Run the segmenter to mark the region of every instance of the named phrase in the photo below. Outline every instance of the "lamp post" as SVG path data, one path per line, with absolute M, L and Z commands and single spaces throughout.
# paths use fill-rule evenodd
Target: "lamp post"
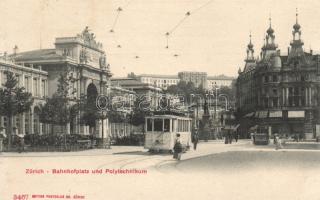
M 102 130 L 101 131 L 101 142 L 100 144 L 101 148 L 105 148 L 105 144 L 104 131 L 104 119 L 106 119 L 106 112 L 105 110 L 101 110 L 100 112 L 99 110 L 99 117 L 101 121 L 102 124 L 101 125 Z

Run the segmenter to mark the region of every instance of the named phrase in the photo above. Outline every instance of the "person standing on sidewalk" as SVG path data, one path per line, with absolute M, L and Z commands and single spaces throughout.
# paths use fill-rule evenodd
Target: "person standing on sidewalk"
M 178 159 L 176 160 L 180 160 L 181 159 L 182 147 L 180 140 L 180 134 L 177 134 L 176 137 L 173 150 L 174 150 L 173 158 Z
M 193 135 L 192 137 L 193 147 L 195 151 L 197 148 L 197 144 L 199 139 L 198 136 L 198 132 L 196 131 Z

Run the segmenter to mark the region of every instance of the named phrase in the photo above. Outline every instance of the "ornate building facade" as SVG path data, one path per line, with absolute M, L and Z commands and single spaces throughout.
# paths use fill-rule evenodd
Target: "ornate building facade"
M 319 128 L 320 120 L 319 110 L 320 84 L 320 68 L 319 55 L 313 55 L 311 50 L 310 53 L 304 51 L 303 46 L 301 27 L 298 21 L 298 13 L 296 16 L 296 22 L 293 26 L 292 36 L 293 36 L 287 55 L 280 55 L 280 51 L 275 41 L 275 32 L 272 27 L 270 18 L 270 25 L 266 32 L 265 41 L 258 58 L 254 58 L 254 50 L 250 34 L 250 41 L 247 47 L 247 57 L 245 60 L 245 66 L 243 70 L 239 69 L 239 75 L 237 81 L 237 101 L 236 105 L 237 109 L 238 117 L 241 123 L 240 130 L 244 135 L 248 135 L 248 131 L 250 127 L 261 124 L 268 125 L 272 134 L 276 133 L 288 136 L 299 135 L 304 138 L 311 139 L 320 135 Z
M 70 105 L 74 104 L 79 102 L 81 96 L 86 95 L 92 95 L 97 96 L 102 94 L 106 95 L 110 92 L 111 84 L 110 79 L 112 75 L 106 60 L 106 54 L 102 48 L 102 44 L 96 41 L 94 34 L 89 31 L 87 26 L 82 32 L 74 37 L 65 37 L 55 38 L 55 49 L 42 49 L 19 53 L 15 52 L 7 58 L 11 61 L 11 64 L 5 63 L 0 63 L 0 72 L 6 69 L 10 70 L 14 70 L 22 84 L 27 90 L 33 94 L 35 101 L 30 112 L 23 115 L 17 121 L 21 121 L 19 132 L 21 134 L 37 134 L 48 133 L 52 131 L 56 132 L 62 129 L 58 128 L 48 128 L 48 125 L 42 125 L 39 121 L 37 113 L 39 110 L 38 104 L 44 103 L 45 97 L 50 97 L 57 91 L 58 81 L 61 73 L 67 73 L 72 79 L 72 87 L 70 93 Z M 67 127 L 64 131 L 68 134 L 72 133 L 85 134 L 94 134 L 98 137 L 106 137 L 109 132 L 108 127 L 108 119 L 104 120 L 100 120 L 96 122 L 95 126 L 91 127 L 87 126 L 80 122 L 81 117 L 80 113 Z M 2 116 L 1 124 L 6 123 Z M 3 76 L 0 79 L 4 81 Z

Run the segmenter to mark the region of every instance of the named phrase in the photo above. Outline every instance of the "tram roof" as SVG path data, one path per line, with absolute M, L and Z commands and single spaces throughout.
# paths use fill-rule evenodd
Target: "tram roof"
M 166 118 L 171 119 L 182 119 L 193 120 L 189 117 L 182 116 L 172 115 L 152 115 L 154 116 L 149 116 L 145 118 L 150 118 L 154 119 L 157 118 L 162 119 Z

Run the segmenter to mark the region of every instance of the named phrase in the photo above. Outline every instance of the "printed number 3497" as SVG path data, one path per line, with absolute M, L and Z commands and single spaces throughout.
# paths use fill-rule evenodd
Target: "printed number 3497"
M 13 197 L 13 200 L 28 200 L 28 195 L 26 194 L 22 194 L 16 195 L 16 193 Z

